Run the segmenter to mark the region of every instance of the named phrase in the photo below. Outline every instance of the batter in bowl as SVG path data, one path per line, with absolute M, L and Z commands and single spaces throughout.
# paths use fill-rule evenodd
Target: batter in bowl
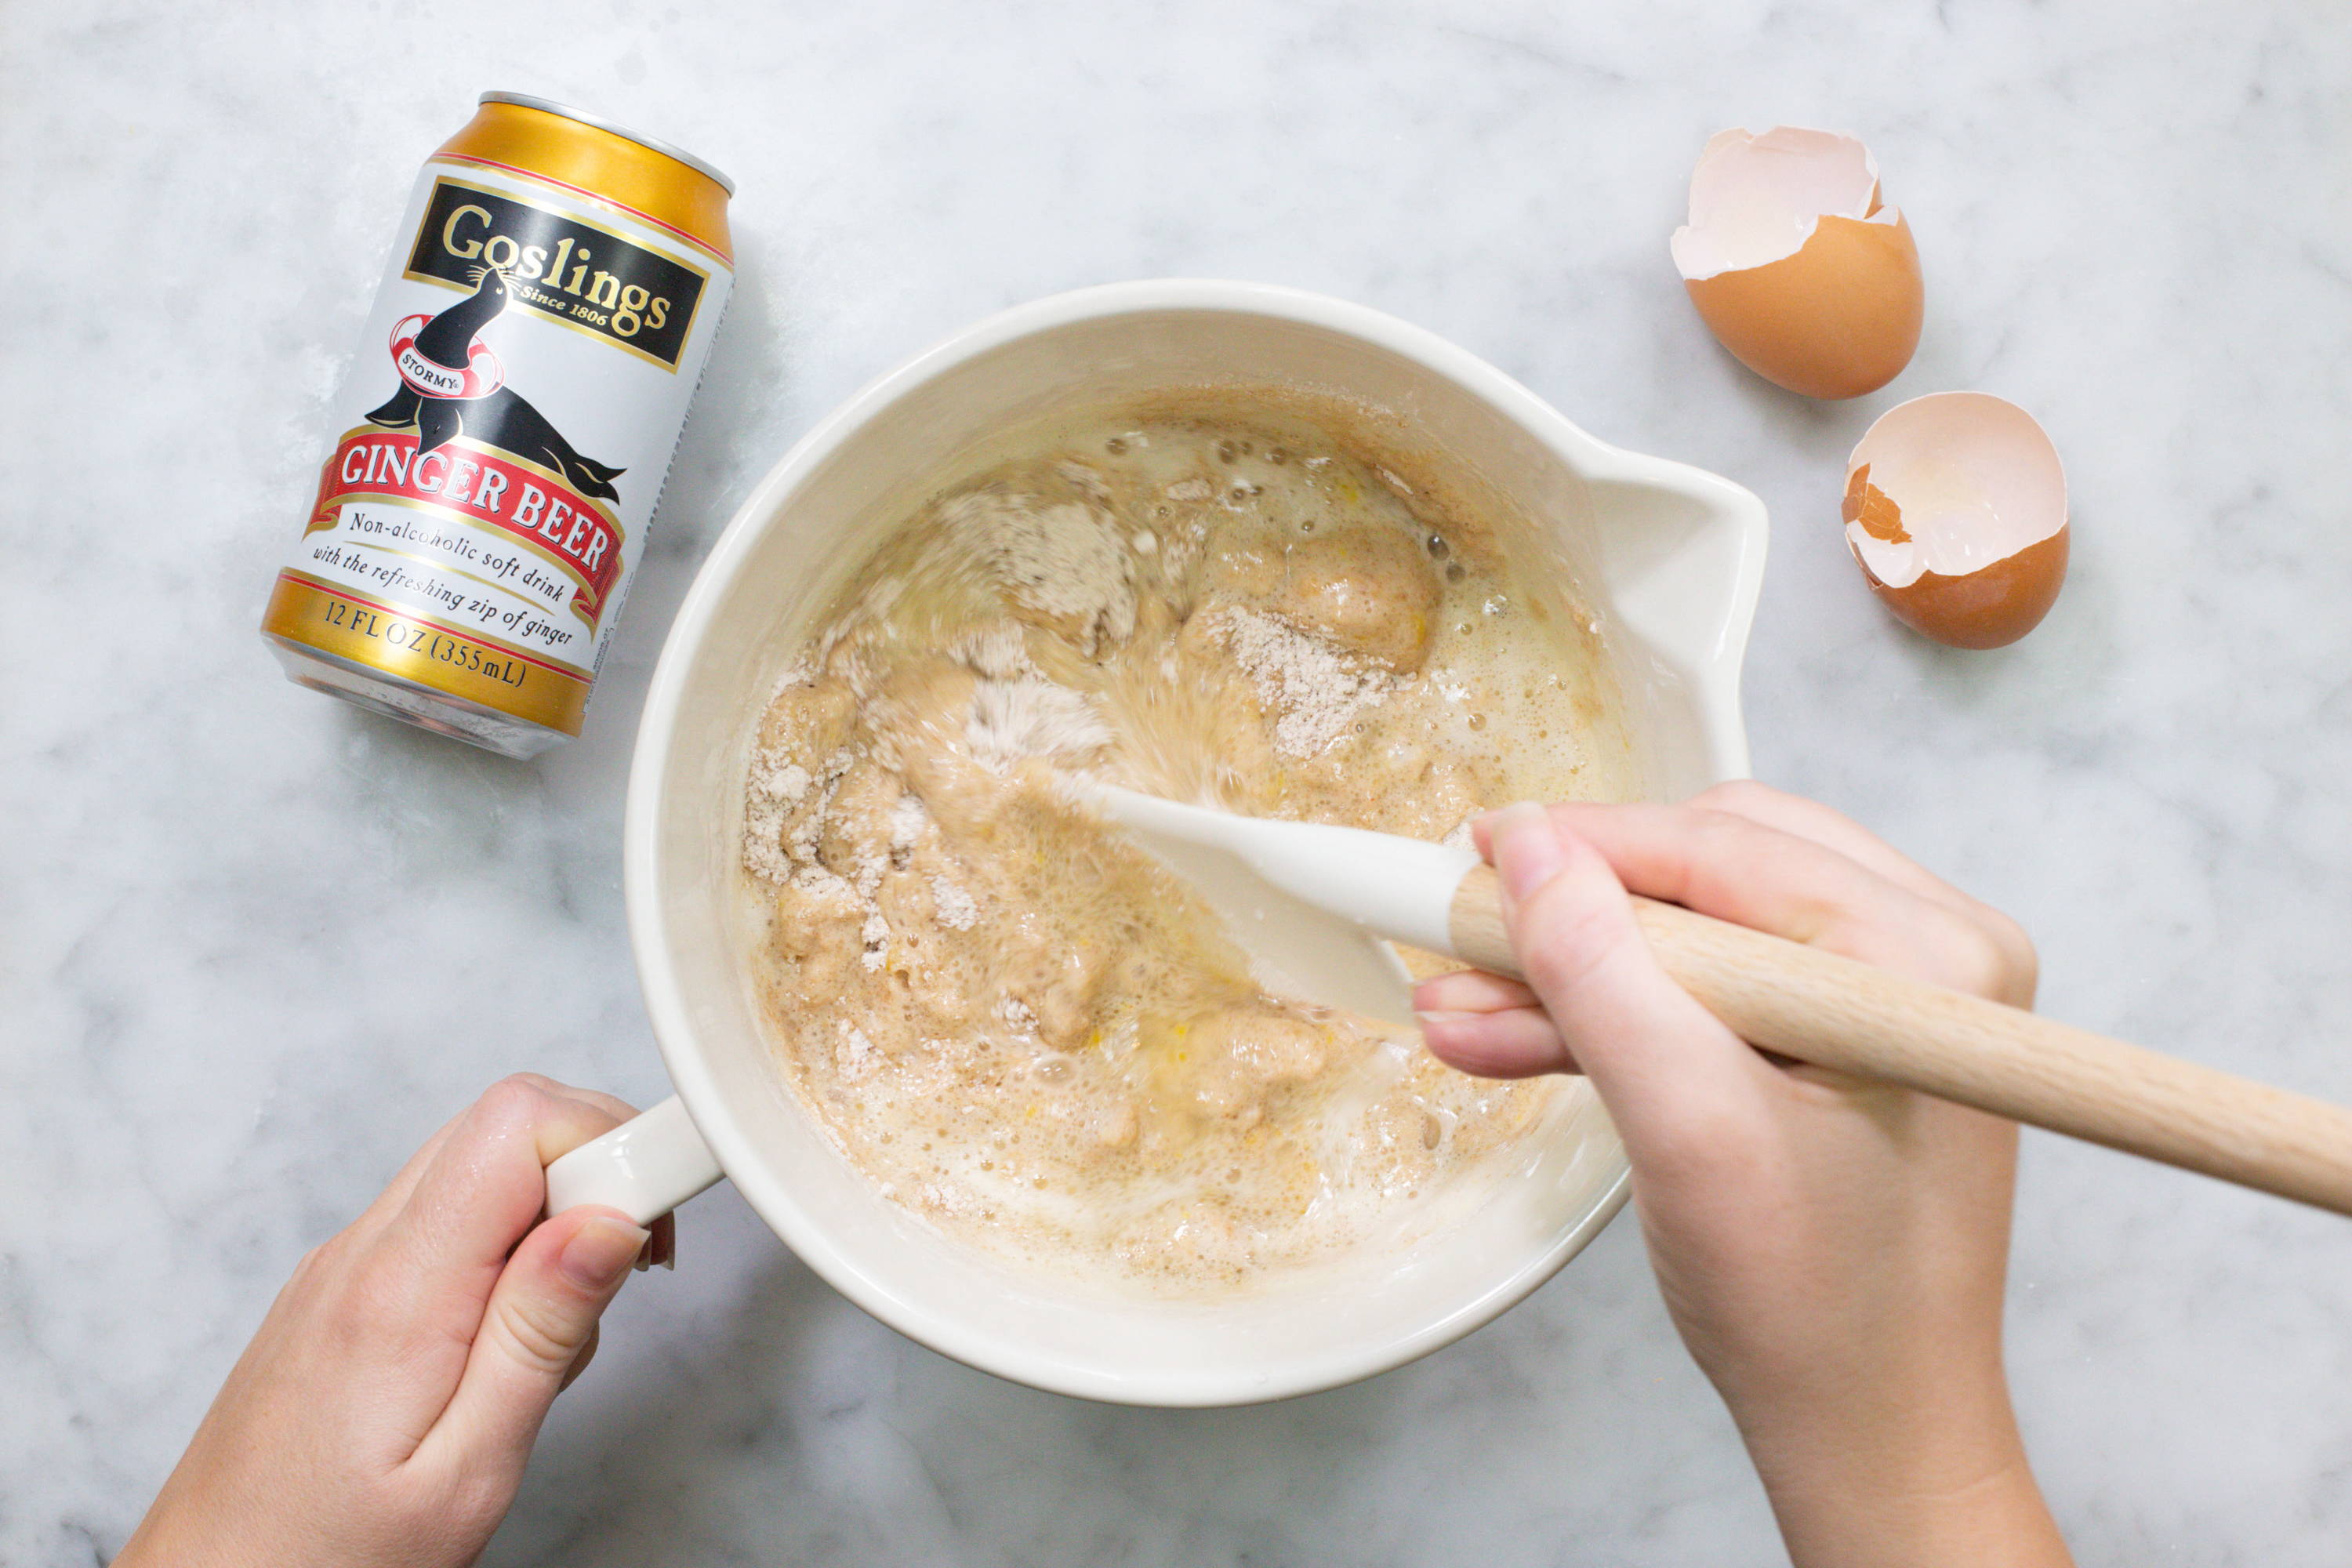
M 1068 773 L 1241 812 L 1446 838 L 1485 808 L 1519 798 L 1620 798 L 1631 794 L 1628 756 L 1597 631 L 1578 610 L 1523 588 L 1475 520 L 1445 516 L 1402 479 L 1307 417 L 1259 408 L 1115 416 L 1036 437 L 938 495 L 890 537 L 836 602 L 762 714 L 747 788 L 744 862 L 769 915 L 758 967 L 764 1010 L 784 1073 L 845 1154 L 894 1200 L 981 1247 L 1171 1290 L 1222 1287 L 1392 1232 L 1511 1159 L 1564 1086 L 1474 1080 L 1428 1058 L 1411 1032 L 1271 994 L 1190 888 L 1070 796 Z

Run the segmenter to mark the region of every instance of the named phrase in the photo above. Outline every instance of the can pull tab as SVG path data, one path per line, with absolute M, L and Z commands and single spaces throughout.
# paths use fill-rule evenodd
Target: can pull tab
M 551 1215 L 582 1205 L 598 1205 L 618 1209 L 642 1226 L 715 1184 L 724 1173 L 677 1097 L 673 1096 L 596 1139 L 560 1157 L 547 1168 L 547 1213 Z

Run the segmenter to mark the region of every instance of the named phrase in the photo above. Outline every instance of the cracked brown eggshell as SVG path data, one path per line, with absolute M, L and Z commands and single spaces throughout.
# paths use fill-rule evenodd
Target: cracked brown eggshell
M 1929 395 L 1897 405 L 1872 425 L 1851 456 L 1843 510 L 1848 544 L 1874 592 L 1906 626 L 1948 646 L 1982 650 L 2011 644 L 2034 628 L 2053 606 L 2064 579 L 2069 552 L 2066 481 L 2056 450 L 2039 425 L 2017 405 L 1990 395 L 1963 392 Z
M 1789 390 L 1822 399 L 1848 399 L 1879 388 L 1905 369 L 1916 348 L 1925 311 L 1918 251 L 1901 212 L 1882 203 L 1877 166 L 1864 143 L 1850 135 L 1784 125 L 1759 134 L 1737 129 L 1720 132 L 1707 142 L 1691 178 L 1688 223 L 1673 235 L 1670 249 L 1697 311 L 1727 350 L 1755 373 Z

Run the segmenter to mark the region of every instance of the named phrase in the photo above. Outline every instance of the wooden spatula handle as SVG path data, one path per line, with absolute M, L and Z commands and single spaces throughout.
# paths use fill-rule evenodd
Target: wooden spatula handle
M 2352 1215 L 2352 1111 L 1666 904 L 1635 898 L 1637 917 L 1664 968 L 1702 1005 L 1748 1042 L 1790 1058 L 1900 1085 L 2017 1121 Z M 1451 914 L 1457 957 L 1491 972 L 1522 979 L 1505 931 L 1495 874 L 1483 867 L 1465 877 Z

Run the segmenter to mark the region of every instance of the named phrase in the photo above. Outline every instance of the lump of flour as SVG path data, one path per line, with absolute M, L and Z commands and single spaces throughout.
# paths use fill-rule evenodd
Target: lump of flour
M 1273 733 L 1275 752 L 1287 757 L 1311 757 L 1328 749 L 1347 731 L 1360 712 L 1379 703 L 1393 688 L 1391 672 L 1327 637 L 1318 637 L 1276 616 L 1238 605 L 1213 614 L 1213 634 L 1225 640 L 1268 710 L 1276 715 Z
M 1034 493 L 1010 493 L 990 488 L 952 497 L 939 509 L 948 542 L 981 562 L 1018 618 L 1048 628 L 1090 656 L 1129 637 L 1136 624 L 1136 597 L 1129 570 L 1130 553 L 1108 513 L 1088 497 L 1054 500 Z

